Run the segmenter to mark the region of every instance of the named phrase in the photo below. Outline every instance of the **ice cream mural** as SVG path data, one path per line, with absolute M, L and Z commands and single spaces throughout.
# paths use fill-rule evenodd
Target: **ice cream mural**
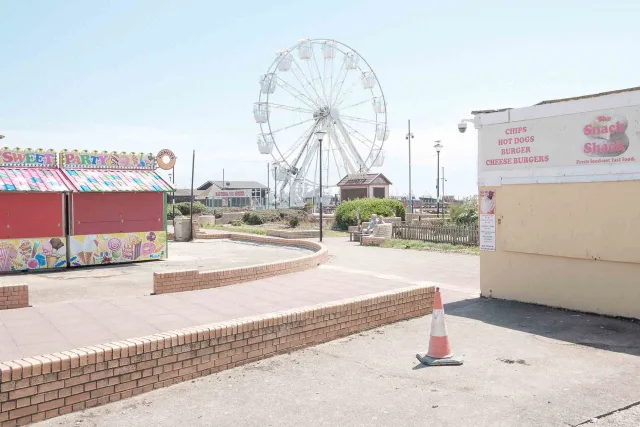
M 70 266 L 81 266 L 120 263 L 136 261 L 166 259 L 166 232 L 162 231 L 143 232 L 70 236 Z
M 62 237 L 54 237 L 52 238 L 24 239 L 0 240 L 0 272 L 5 272 L 44 269 L 62 268 L 66 267 L 67 263 L 66 248 Z

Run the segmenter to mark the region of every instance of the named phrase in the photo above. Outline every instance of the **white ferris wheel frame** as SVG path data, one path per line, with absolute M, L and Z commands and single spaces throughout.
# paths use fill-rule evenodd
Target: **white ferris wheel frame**
M 359 72 L 359 78 L 370 72 L 376 82 L 373 86 L 365 89 L 371 93 L 371 98 L 343 108 L 349 108 L 381 98 L 383 111 L 379 113 L 374 110 L 375 120 L 369 120 L 351 116 L 343 116 L 349 120 L 373 125 L 373 141 L 342 120 L 333 118 L 340 126 L 328 128 L 332 140 L 335 135 L 336 148 L 345 164 L 344 169 L 349 175 L 348 165 L 357 173 L 366 173 L 375 165 L 381 155 L 388 132 L 386 100 L 383 89 L 375 71 L 360 53 L 346 44 L 334 39 L 307 39 L 300 41 L 277 57 L 268 69 L 264 76 L 271 75 L 276 85 L 306 105 L 309 109 L 282 105 L 269 102 L 271 93 L 259 90 L 258 104 L 266 104 L 267 111 L 273 108 L 303 112 L 312 114 L 323 106 L 316 101 L 327 101 L 327 94 L 323 92 L 324 98 L 317 91 L 310 62 L 314 64 L 324 92 L 326 76 L 321 74 L 314 47 L 331 43 L 332 48 L 346 56 L 350 53 L 357 57 L 358 62 L 353 70 Z M 314 134 L 322 120 L 313 118 L 274 130 L 271 125 L 271 114 L 268 112 L 266 122 L 259 123 L 262 136 L 269 135 L 276 152 L 271 151 L 271 155 L 276 163 L 286 168 L 288 179 L 283 180 L 280 194 L 286 189 L 292 176 L 295 180 L 308 182 L 306 170 L 310 165 L 304 162 L 310 163 L 318 149 Z M 347 93 L 341 92 L 349 71 L 343 62 L 334 84 L 333 79 L 333 65 L 330 85 L 331 89 L 328 100 L 331 104 L 334 100 L 333 92 L 338 84 L 340 74 L 345 70 L 343 77 L 335 97 L 335 101 L 338 106 L 345 102 L 353 91 L 358 80 L 354 81 Z M 293 141 L 290 146 L 283 146 L 284 154 L 278 143 L 276 133 L 306 123 L 310 123 L 301 134 L 297 141 Z M 288 54 L 293 67 L 286 71 L 294 75 L 301 87 L 299 90 L 278 76 L 280 62 L 286 59 Z M 351 138 L 352 134 L 361 143 L 367 146 L 371 143 L 370 151 L 363 160 Z M 294 56 L 303 44 L 308 44 L 312 51 L 311 58 L 305 60 Z M 289 156 L 295 153 L 297 146 L 306 138 L 293 162 L 284 155 L 290 150 Z M 307 61 L 311 80 L 305 73 L 298 61 Z M 345 148 L 358 163 L 354 169 L 348 157 L 344 152 Z M 340 147 L 340 139 L 337 134 L 336 127 L 341 135 L 346 147 Z M 383 138 L 378 138 L 378 128 L 382 126 Z M 380 94 L 379 98 L 374 90 L 377 85 Z M 366 66 L 365 70 L 360 64 L 360 59 Z M 301 77 L 305 79 L 308 87 L 301 81 Z M 310 143 L 311 148 L 304 153 Z M 337 169 L 337 158 L 334 154 Z M 326 72 L 326 64 L 322 70 Z M 297 176 L 301 172 L 304 176 Z

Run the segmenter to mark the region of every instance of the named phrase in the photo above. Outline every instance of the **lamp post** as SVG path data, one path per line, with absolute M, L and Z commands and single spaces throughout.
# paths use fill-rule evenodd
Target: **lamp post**
M 410 126 L 410 120 L 408 120 L 408 132 L 406 136 L 407 141 L 408 140 L 409 168 L 408 166 L 409 174 L 409 198 L 411 209 L 411 213 L 414 213 L 412 193 L 411 184 L 412 184 L 411 163 L 411 141 L 414 137 L 415 136 L 411 133 Z
M 437 178 L 436 182 L 437 196 L 437 216 L 441 215 L 440 214 L 440 193 L 439 189 L 440 189 L 439 183 L 440 179 L 440 171 L 439 160 L 440 152 L 443 147 L 440 140 L 438 140 L 434 142 L 437 143 L 433 146 L 436 150 L 437 154 Z
M 323 239 L 323 205 L 322 185 L 323 181 L 322 174 L 322 142 L 324 137 L 327 132 L 320 130 L 315 132 L 315 135 L 319 143 L 319 155 L 320 173 L 319 178 L 320 184 L 319 193 L 320 201 L 319 199 L 320 215 L 320 243 Z

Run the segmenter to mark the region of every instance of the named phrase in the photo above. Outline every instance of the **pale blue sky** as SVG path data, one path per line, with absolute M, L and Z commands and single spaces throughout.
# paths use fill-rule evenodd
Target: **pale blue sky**
M 0 1 L 0 133 L 7 135 L 3 145 L 26 147 L 98 149 L 155 152 L 162 148 L 171 148 L 178 154 L 177 182 L 181 188 L 189 185 L 191 149 L 197 150 L 196 185 L 208 179 L 221 179 L 223 167 L 228 179 L 266 181 L 266 158 L 258 154 L 254 139 L 258 130 L 250 111 L 258 95 L 258 77 L 267 70 L 277 50 L 290 47 L 300 38 L 335 38 L 357 49 L 375 69 L 386 95 L 391 135 L 387 145 L 387 160 L 382 170 L 393 182 L 392 192 L 402 194 L 408 190 L 406 122 L 410 118 L 415 136 L 413 148 L 413 191 L 418 195 L 435 190 L 435 155 L 432 140 L 441 139 L 444 145 L 440 164 L 446 167 L 447 194 L 466 195 L 476 192 L 476 133 L 471 129 L 463 136 L 457 132 L 456 123 L 474 109 L 526 106 L 543 100 L 638 86 L 640 24 L 640 2 L 631 0 L 612 2 L 545 0 L 522 2 L 492 0 L 435 2 L 427 1 L 231 1 L 7 1 Z

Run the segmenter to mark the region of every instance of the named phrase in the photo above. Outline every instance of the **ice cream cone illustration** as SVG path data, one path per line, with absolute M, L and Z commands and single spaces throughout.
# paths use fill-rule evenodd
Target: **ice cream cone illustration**
M 82 247 L 82 251 L 78 255 L 78 257 L 81 261 L 83 265 L 92 265 L 94 262 L 94 253 L 97 246 L 96 241 L 98 236 L 94 235 L 86 235 Z

